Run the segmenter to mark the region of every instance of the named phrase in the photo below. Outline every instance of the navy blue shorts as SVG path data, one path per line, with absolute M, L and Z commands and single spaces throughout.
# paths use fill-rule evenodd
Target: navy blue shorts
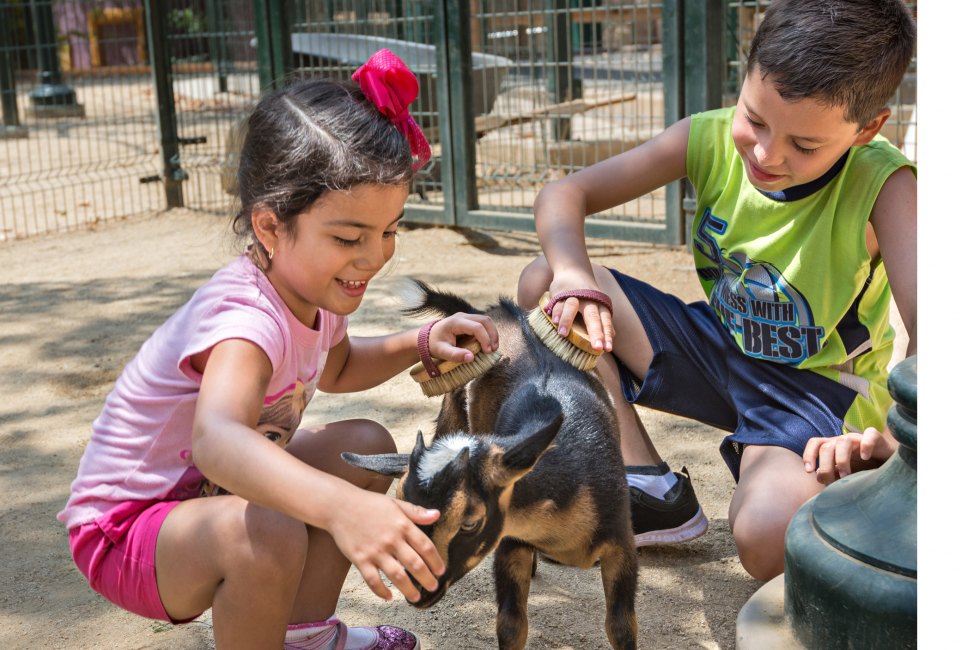
M 746 444 L 780 446 L 801 455 L 809 438 L 841 435 L 844 417 L 857 395 L 855 391 L 812 371 L 752 358 L 743 353 L 704 300 L 688 304 L 641 281 L 610 269 L 641 320 L 653 350 L 653 359 L 643 382 L 618 361 L 623 395 L 629 402 L 697 420 L 731 433 L 721 442 L 720 451 L 735 479 L 739 481 L 740 456 Z

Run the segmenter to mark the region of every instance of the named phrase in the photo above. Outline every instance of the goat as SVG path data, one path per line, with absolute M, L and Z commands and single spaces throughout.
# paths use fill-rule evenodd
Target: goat
M 366 456 L 343 454 L 344 459 L 356 466 L 398 479 L 397 497 L 441 512 L 440 520 L 424 528 L 447 564 L 436 592 L 421 590 L 417 607 L 428 608 L 441 599 L 449 587 L 495 550 L 494 571 L 498 609 L 496 625 L 499 649 L 522 649 L 527 643 L 527 599 L 539 552 L 563 564 L 587 568 L 599 562 L 606 603 L 606 634 L 613 649 L 636 649 L 637 627 L 634 604 L 637 579 L 637 560 L 630 523 L 629 504 L 615 414 L 611 398 L 595 373 L 580 372 L 551 353 L 530 330 L 523 310 L 505 297 L 482 313 L 460 297 L 417 283 L 422 300 L 405 312 L 412 314 L 488 313 L 498 329 L 502 359 L 494 368 L 443 398 L 432 445 L 426 447 L 420 431 L 412 453 Z

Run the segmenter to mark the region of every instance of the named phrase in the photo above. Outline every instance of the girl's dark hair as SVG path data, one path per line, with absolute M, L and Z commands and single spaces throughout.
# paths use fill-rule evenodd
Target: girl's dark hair
M 843 108 L 845 119 L 862 127 L 875 117 L 894 95 L 912 59 L 916 37 L 916 27 L 911 13 L 901 0 L 777 0 L 767 9 L 752 43 L 748 59 L 748 72 L 758 71 L 765 79 L 769 74 L 782 98 L 788 101 L 810 98 Z
M 237 181 L 239 208 L 232 227 L 239 237 L 248 238 L 252 236 L 251 216 L 256 209 L 270 209 L 291 233 L 295 233 L 295 218 L 329 191 L 346 190 L 362 184 L 408 185 L 413 177 L 411 150 L 403 134 L 367 100 L 356 83 L 327 80 L 302 80 L 273 92 L 261 100 L 242 125 L 243 143 L 238 162 Z M 254 247 L 260 246 L 253 236 Z

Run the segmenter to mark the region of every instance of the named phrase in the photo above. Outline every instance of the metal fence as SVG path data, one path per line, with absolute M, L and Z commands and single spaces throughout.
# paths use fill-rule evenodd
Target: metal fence
M 233 208 L 234 128 L 264 90 L 297 76 L 346 77 L 375 50 L 387 45 L 405 59 L 421 81 L 421 95 L 412 109 L 434 147 L 434 160 L 416 176 L 406 213 L 408 220 L 476 227 L 532 229 L 532 201 L 544 183 L 635 146 L 686 114 L 734 102 L 751 36 L 767 3 L 725 0 L 620 1 L 616 0 L 299 0 L 0 0 L 0 93 L 4 119 L 0 132 L 0 240 L 84 227 L 106 219 L 159 211 L 172 205 L 228 213 Z M 588 220 L 588 233 L 676 244 L 685 239 L 684 188 L 677 183 Z M 902 87 L 885 134 L 915 160 L 915 73 L 913 69 Z

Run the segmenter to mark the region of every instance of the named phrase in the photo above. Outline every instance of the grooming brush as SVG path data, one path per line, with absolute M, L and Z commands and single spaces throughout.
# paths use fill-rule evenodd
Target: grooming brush
M 548 309 L 553 309 L 549 292 L 545 292 L 540 298 L 538 307 L 531 309 L 528 313 L 527 319 L 533 331 L 551 352 L 580 370 L 588 371 L 596 367 L 603 350 L 595 350 L 592 346 L 581 314 L 577 314 L 568 334 L 565 338 L 558 333 L 558 324 L 554 323 Z M 557 299 L 573 297 L 590 299 L 604 304 L 610 309 L 610 302 L 608 297 L 598 292 L 585 291 L 564 292 L 558 295 Z
M 436 371 L 433 375 L 422 361 L 411 368 L 410 375 L 420 386 L 424 394 L 429 397 L 446 394 L 464 385 L 473 379 L 479 377 L 496 364 L 502 356 L 499 351 L 493 351 L 489 353 L 482 352 L 480 343 L 472 337 L 467 336 L 458 338 L 457 346 L 471 351 L 474 355 L 474 361 L 466 362 L 443 360 L 431 360 Z

